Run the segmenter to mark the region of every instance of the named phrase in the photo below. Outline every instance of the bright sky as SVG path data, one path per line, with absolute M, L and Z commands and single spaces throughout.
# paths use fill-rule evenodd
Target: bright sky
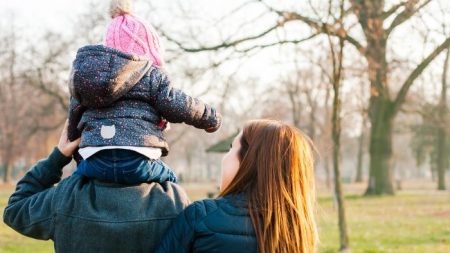
M 49 29 L 53 29 L 60 30 L 62 25 L 62 24 L 69 23 L 70 20 L 75 17 L 77 13 L 83 10 L 88 0 L 25 0 L 14 1 L 8 0 L 0 0 L 0 12 L 2 16 L 1 21 L 6 22 L 10 21 L 12 16 L 14 21 L 20 26 L 28 30 Z
M 236 7 L 246 2 L 241 0 L 165 0 L 150 2 L 156 7 L 155 15 L 149 10 L 146 14 L 141 10 L 137 10 L 137 14 L 147 16 L 153 24 L 162 26 L 167 29 L 169 34 L 174 34 L 196 28 L 201 30 L 199 37 L 213 38 L 215 36 L 229 36 L 230 31 L 235 31 L 246 18 L 253 17 L 264 11 L 254 5 L 236 16 L 235 20 L 228 21 L 224 27 L 222 24 L 220 32 L 204 20 L 212 20 L 225 15 Z M 73 21 L 79 13 L 83 11 L 92 0 L 0 0 L 0 24 L 10 24 L 12 19 L 20 29 L 32 34 L 38 33 L 48 30 L 62 32 L 73 27 Z M 278 80 L 282 71 L 272 67 L 275 58 L 292 60 L 292 54 L 287 57 L 273 50 L 257 57 L 259 59 L 244 67 L 245 75 L 257 77 L 270 77 Z M 411 43 L 411 38 L 406 41 L 399 40 L 392 44 L 397 54 L 403 57 L 410 57 L 415 54 L 419 58 L 423 55 L 422 51 L 416 49 L 418 41 Z M 263 19 L 258 19 L 259 28 L 251 25 L 241 28 L 241 33 L 254 34 L 261 31 Z M 433 15 L 439 15 L 435 8 L 438 1 L 446 10 L 450 10 L 450 0 L 437 0 L 431 7 Z M 301 7 L 298 0 L 281 2 L 273 0 L 278 6 L 289 3 Z M 179 4 L 183 6 L 184 13 L 173 13 L 174 6 Z M 290 34 L 302 34 L 301 30 L 291 30 Z M 407 36 L 410 30 L 405 28 L 401 33 Z M 274 20 L 267 16 L 265 19 L 271 24 Z M 106 0 L 97 0 L 96 2 L 104 4 Z M 193 15 L 197 20 L 185 18 Z M 449 14 L 447 18 L 450 24 Z M 442 37 L 436 40 L 441 41 Z M 281 64 L 281 68 L 286 68 Z
M 237 13 L 230 19 L 220 22 L 216 21 L 249 0 L 141 0 L 140 2 L 152 3 L 152 8 L 135 8 L 138 15 L 145 17 L 154 25 L 163 28 L 165 32 L 182 40 L 191 32 L 206 44 L 212 40 L 220 38 L 225 39 L 231 36 L 238 38 L 259 33 L 268 27 L 274 24 L 274 18 L 270 16 L 257 17 L 266 11 L 261 5 L 252 5 Z M 279 88 L 281 81 L 296 71 L 292 63 L 295 59 L 300 61 L 300 67 L 305 72 L 312 68 L 311 64 L 302 53 L 327 54 L 327 50 L 313 51 L 318 49 L 317 45 L 312 43 L 301 44 L 302 52 L 297 52 L 294 47 L 284 47 L 282 51 L 275 48 L 267 50 L 255 56 L 245 58 L 245 64 L 241 66 L 233 62 L 221 66 L 221 77 L 206 77 L 196 85 L 188 88 L 189 93 L 194 95 L 200 93 L 212 82 L 222 85 L 227 77 L 231 77 L 238 81 L 238 91 L 228 98 L 227 103 L 238 109 L 252 107 L 255 99 L 260 99 L 257 89 L 261 92 L 265 92 L 268 85 Z M 104 7 L 108 0 L 0 0 L 0 27 L 7 27 L 13 22 L 23 32 L 33 37 L 33 34 L 41 34 L 49 30 L 62 33 L 71 32 L 77 15 L 85 11 L 91 1 L 99 4 L 99 9 Z M 409 61 L 407 66 L 411 67 L 419 62 L 432 48 L 423 49 L 423 35 L 413 31 L 413 25 L 405 24 L 390 40 L 390 47 L 395 53 L 395 57 L 400 60 L 390 65 L 404 64 L 405 60 Z M 450 27 L 450 0 L 435 0 L 427 7 L 428 13 L 424 17 L 425 23 L 435 29 L 442 29 L 432 19 L 440 16 L 439 5 L 443 6 L 447 13 L 448 27 Z M 170 72 L 176 87 L 185 89 L 185 80 L 181 76 L 176 65 L 197 64 L 204 62 L 199 55 L 188 55 L 169 67 Z M 263 42 L 275 41 L 277 36 L 288 36 L 298 38 L 304 38 L 310 34 L 310 29 L 294 24 L 287 26 L 285 31 L 266 37 Z M 357 78 L 348 78 L 343 87 L 343 96 L 347 103 L 354 97 L 355 83 L 361 85 L 361 80 Z M 412 86 L 412 89 L 422 93 L 427 98 L 434 99 L 437 89 L 431 88 L 432 82 L 426 81 Z M 304 8 L 306 1 L 294 0 L 288 1 L 266 0 L 279 7 L 289 4 L 294 5 L 290 10 Z M 424 76 L 440 76 L 442 57 L 432 64 Z M 427 38 L 433 42 L 433 47 L 443 40 L 443 36 L 435 33 Z M 214 94 L 209 93 L 201 97 L 208 102 L 214 102 L 214 96 L 220 96 L 222 91 L 218 91 Z M 348 65 L 354 67 L 361 68 L 365 61 L 349 59 Z M 390 76 L 399 75 L 403 81 L 405 77 L 405 71 L 400 70 Z M 249 82 L 256 82 L 252 89 L 242 92 Z M 346 56 L 357 53 L 349 45 Z M 386 0 L 392 3 L 400 0 Z M 392 82 L 393 86 L 402 82 Z M 233 73 L 238 67 L 239 73 Z M 31 38 L 29 43 L 36 43 Z M 351 102 L 356 105 L 360 102 Z M 351 112 L 353 108 L 347 108 Z

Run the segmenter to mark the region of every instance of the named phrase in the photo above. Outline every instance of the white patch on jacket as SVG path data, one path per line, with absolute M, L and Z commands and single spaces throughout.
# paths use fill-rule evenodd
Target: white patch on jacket
M 105 139 L 110 139 L 114 137 L 116 133 L 116 130 L 115 125 L 109 126 L 102 125 L 101 130 L 101 136 Z

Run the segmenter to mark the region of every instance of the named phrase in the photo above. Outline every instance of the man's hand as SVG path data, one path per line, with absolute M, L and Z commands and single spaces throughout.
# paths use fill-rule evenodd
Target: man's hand
M 59 143 L 57 147 L 60 152 L 65 156 L 67 157 L 71 157 L 78 146 L 79 146 L 80 142 L 81 139 L 79 138 L 76 140 L 72 142 L 69 141 L 68 136 L 68 120 L 66 120 L 63 131 L 62 132 L 60 138 Z

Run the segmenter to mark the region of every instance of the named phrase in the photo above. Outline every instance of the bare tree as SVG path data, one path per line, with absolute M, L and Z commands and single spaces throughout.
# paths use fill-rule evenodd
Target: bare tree
M 3 170 L 3 180 L 6 184 L 10 181 L 11 177 L 12 164 L 14 159 L 16 142 L 17 142 L 16 136 L 15 126 L 18 122 L 18 114 L 17 110 L 19 106 L 16 99 L 16 92 L 18 91 L 16 82 L 17 76 L 16 72 L 17 62 L 17 52 L 14 43 L 18 40 L 13 28 L 11 33 L 2 38 L 4 47 L 3 48 L 4 51 L 2 60 L 1 69 L 5 72 L 0 81 L 0 115 L 2 119 L 0 122 L 0 151 Z
M 445 177 L 445 173 L 448 168 L 449 162 L 449 155 L 447 149 L 448 144 L 447 143 L 448 135 L 445 129 L 448 129 L 447 116 L 447 88 L 448 90 L 447 78 L 449 66 L 450 53 L 450 49 L 447 49 L 447 51 L 443 67 L 442 81 L 441 96 L 439 104 L 439 115 L 440 121 L 438 126 L 437 139 L 437 158 L 438 190 L 446 190 Z
M 439 105 L 439 115 L 440 121 L 438 125 L 437 138 L 438 141 L 437 146 L 437 156 L 438 186 L 438 190 L 446 190 L 445 174 L 447 169 L 449 169 L 450 162 L 450 158 L 448 146 L 449 146 L 448 141 L 449 135 L 447 131 L 448 127 L 448 101 L 447 97 L 448 85 L 448 80 L 447 82 L 449 68 L 450 54 L 450 47 L 448 47 L 443 66 L 441 86 L 441 93 Z M 442 22 L 442 29 L 443 33 L 446 33 L 448 23 Z M 445 17 L 445 12 L 440 5 L 440 11 Z
M 329 74 L 329 67 L 330 63 L 328 55 L 324 57 L 306 51 L 296 52 L 306 56 L 311 63 L 312 67 L 304 68 L 300 68 L 297 57 L 295 60 L 295 69 L 291 75 L 280 77 L 282 81 L 281 95 L 288 98 L 290 112 L 293 124 L 299 128 L 305 128 L 309 136 L 314 142 L 319 151 L 321 159 L 319 164 L 323 167 L 325 174 L 325 184 L 327 188 L 331 188 L 331 173 L 330 169 L 331 145 L 331 127 L 330 104 L 331 90 L 330 85 L 333 81 L 333 76 Z M 278 100 L 267 104 L 280 103 L 282 102 Z
M 41 132 L 46 132 L 51 131 L 57 128 L 59 120 L 55 114 L 61 114 L 55 108 L 57 104 L 54 98 L 29 85 L 30 81 L 30 71 L 29 66 L 32 65 L 25 56 L 23 52 L 28 52 L 27 48 L 20 44 L 22 34 L 16 34 L 17 29 L 11 29 L 2 40 L 2 42 L 4 52 L 0 58 L 0 117 L 3 119 L 0 122 L 0 160 L 4 169 L 3 176 L 3 182 L 10 182 L 14 164 L 21 158 L 25 156 L 30 156 L 30 150 L 28 145 L 35 135 Z M 26 49 L 19 51 L 18 48 Z
M 340 95 L 343 72 L 344 45 L 345 41 L 343 38 L 338 38 L 339 42 L 338 44 L 337 53 L 330 35 L 328 35 L 332 60 L 333 80 L 332 84 L 334 93 L 332 117 L 332 129 L 333 151 L 334 184 L 335 188 L 335 195 L 338 206 L 338 218 L 340 237 L 340 252 L 350 252 L 349 242 L 345 212 L 345 207 L 341 183 L 340 165 L 341 161 L 341 148 L 340 144 L 341 140 L 341 108 L 342 104 Z M 342 28 L 343 24 L 344 6 L 344 1 L 341 1 L 340 8 L 340 15 L 338 23 Z
M 324 18 L 317 15 L 313 17 L 306 16 L 302 13 L 288 10 L 279 10 L 272 7 L 263 0 L 255 0 L 267 7 L 269 11 L 278 15 L 279 19 L 275 24 L 254 35 L 232 40 L 227 40 L 221 43 L 209 46 L 190 47 L 166 34 L 164 35 L 186 52 L 215 51 L 228 48 L 237 48 L 236 51 L 245 52 L 275 46 L 290 44 L 298 44 L 316 37 L 320 34 L 326 34 L 340 38 L 354 47 L 367 62 L 367 69 L 370 86 L 370 95 L 369 116 L 371 124 L 370 149 L 369 183 L 365 194 L 394 194 L 391 175 L 391 167 L 393 122 L 403 104 L 412 85 L 430 63 L 443 51 L 450 46 L 450 36 L 445 39 L 423 58 L 406 77 L 397 93 L 394 97 L 391 91 L 393 85 L 389 83 L 389 64 L 387 60 L 387 51 L 390 37 L 394 31 L 428 5 L 433 0 L 407 0 L 398 2 L 389 8 L 384 0 L 377 1 L 361 0 L 349 0 L 349 6 L 344 12 L 349 20 L 356 16 L 363 40 L 350 34 L 350 28 L 339 27 L 336 18 Z M 287 24 L 303 23 L 310 27 L 313 31 L 310 35 L 297 39 L 282 39 L 269 43 L 261 43 L 260 39 L 275 31 L 283 29 Z M 330 9 L 333 5 L 331 0 Z M 355 23 L 351 27 L 356 27 Z
M 323 81 L 322 71 L 318 71 L 314 68 L 301 69 L 296 58 L 295 63 L 295 71 L 287 77 L 281 77 L 283 92 L 288 98 L 291 108 L 292 120 L 295 126 L 301 128 L 306 128 L 309 136 L 314 142 L 318 134 L 322 134 L 324 126 L 319 123 L 318 116 L 318 110 L 322 107 L 324 108 L 328 106 L 329 96 L 325 95 L 325 99 L 323 99 L 323 91 L 327 89 L 326 85 L 327 83 Z M 329 65 L 329 62 L 318 62 L 317 64 Z M 320 66 L 322 70 L 327 68 L 324 66 Z
M 2 120 L 0 124 L 0 167 L 4 168 L 3 181 L 10 182 L 14 164 L 19 160 L 27 160 L 34 154 L 47 153 L 39 151 L 48 148 L 47 145 L 34 145 L 31 141 L 42 140 L 49 140 L 51 134 L 63 124 L 68 110 L 68 90 L 67 83 L 70 67 L 70 49 L 83 40 L 88 40 L 92 38 L 91 34 L 97 34 L 96 30 L 88 29 L 89 26 L 95 24 L 94 20 L 98 20 L 99 15 L 88 15 L 77 24 L 79 33 L 73 32 L 72 37 L 52 32 L 45 32 L 37 36 L 42 36 L 41 43 L 37 44 L 27 44 L 26 34 L 20 32 L 12 21 L 9 27 L 2 27 L 1 31 L 2 51 L 0 55 L 0 116 Z M 85 34 L 90 38 L 84 38 L 78 34 Z M 95 12 L 93 8 L 88 12 Z M 97 41 L 101 41 L 101 35 Z M 37 148 L 41 150 L 32 150 Z
M 361 126 L 360 135 L 358 138 L 358 150 L 356 167 L 356 171 L 355 182 L 360 183 L 364 182 L 363 181 L 363 172 L 364 158 L 366 143 L 366 133 L 368 122 L 367 108 L 366 107 L 363 101 L 361 101 L 361 104 L 359 109 L 361 117 Z M 360 95 L 362 99 L 363 100 L 364 86 L 365 85 L 360 85 L 361 89 L 361 93 Z

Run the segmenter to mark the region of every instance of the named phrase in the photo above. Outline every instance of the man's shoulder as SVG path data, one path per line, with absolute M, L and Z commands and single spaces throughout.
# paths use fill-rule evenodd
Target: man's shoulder
M 133 194 L 133 193 L 146 195 L 150 194 L 155 195 L 161 195 L 166 197 L 179 199 L 190 203 L 188 196 L 186 192 L 180 185 L 170 182 L 157 183 L 157 182 L 146 183 L 142 183 L 138 185 L 126 185 L 114 183 L 102 182 L 97 180 L 74 174 L 62 180 L 57 186 L 58 190 L 58 194 L 73 194 L 74 192 L 78 192 L 87 190 L 87 188 L 96 188 L 100 191 L 108 191 L 112 194 L 117 193 L 128 193 Z
M 88 207 L 93 206 L 100 210 L 107 210 L 109 215 L 104 218 L 113 217 L 112 213 L 117 211 L 121 213 L 126 210 L 127 215 L 129 219 L 139 216 L 158 218 L 162 218 L 167 217 L 172 218 L 188 206 L 190 201 L 186 193 L 182 187 L 176 184 L 168 182 L 160 183 L 145 183 L 138 185 L 123 185 L 107 183 L 94 180 L 78 175 L 72 175 L 59 183 L 56 190 L 55 200 L 57 203 L 57 208 L 60 213 L 78 213 L 89 218 L 91 210 L 96 215 L 98 215 L 97 211 L 88 209 Z M 127 217 L 122 218 L 127 219 Z
M 152 188 L 160 190 L 162 194 L 163 194 L 170 197 L 170 198 L 178 200 L 183 203 L 183 209 L 187 207 L 191 202 L 185 190 L 178 184 L 171 182 L 165 182 L 163 183 L 150 183 L 153 185 L 145 184 L 141 184 L 140 187 L 152 187 Z

